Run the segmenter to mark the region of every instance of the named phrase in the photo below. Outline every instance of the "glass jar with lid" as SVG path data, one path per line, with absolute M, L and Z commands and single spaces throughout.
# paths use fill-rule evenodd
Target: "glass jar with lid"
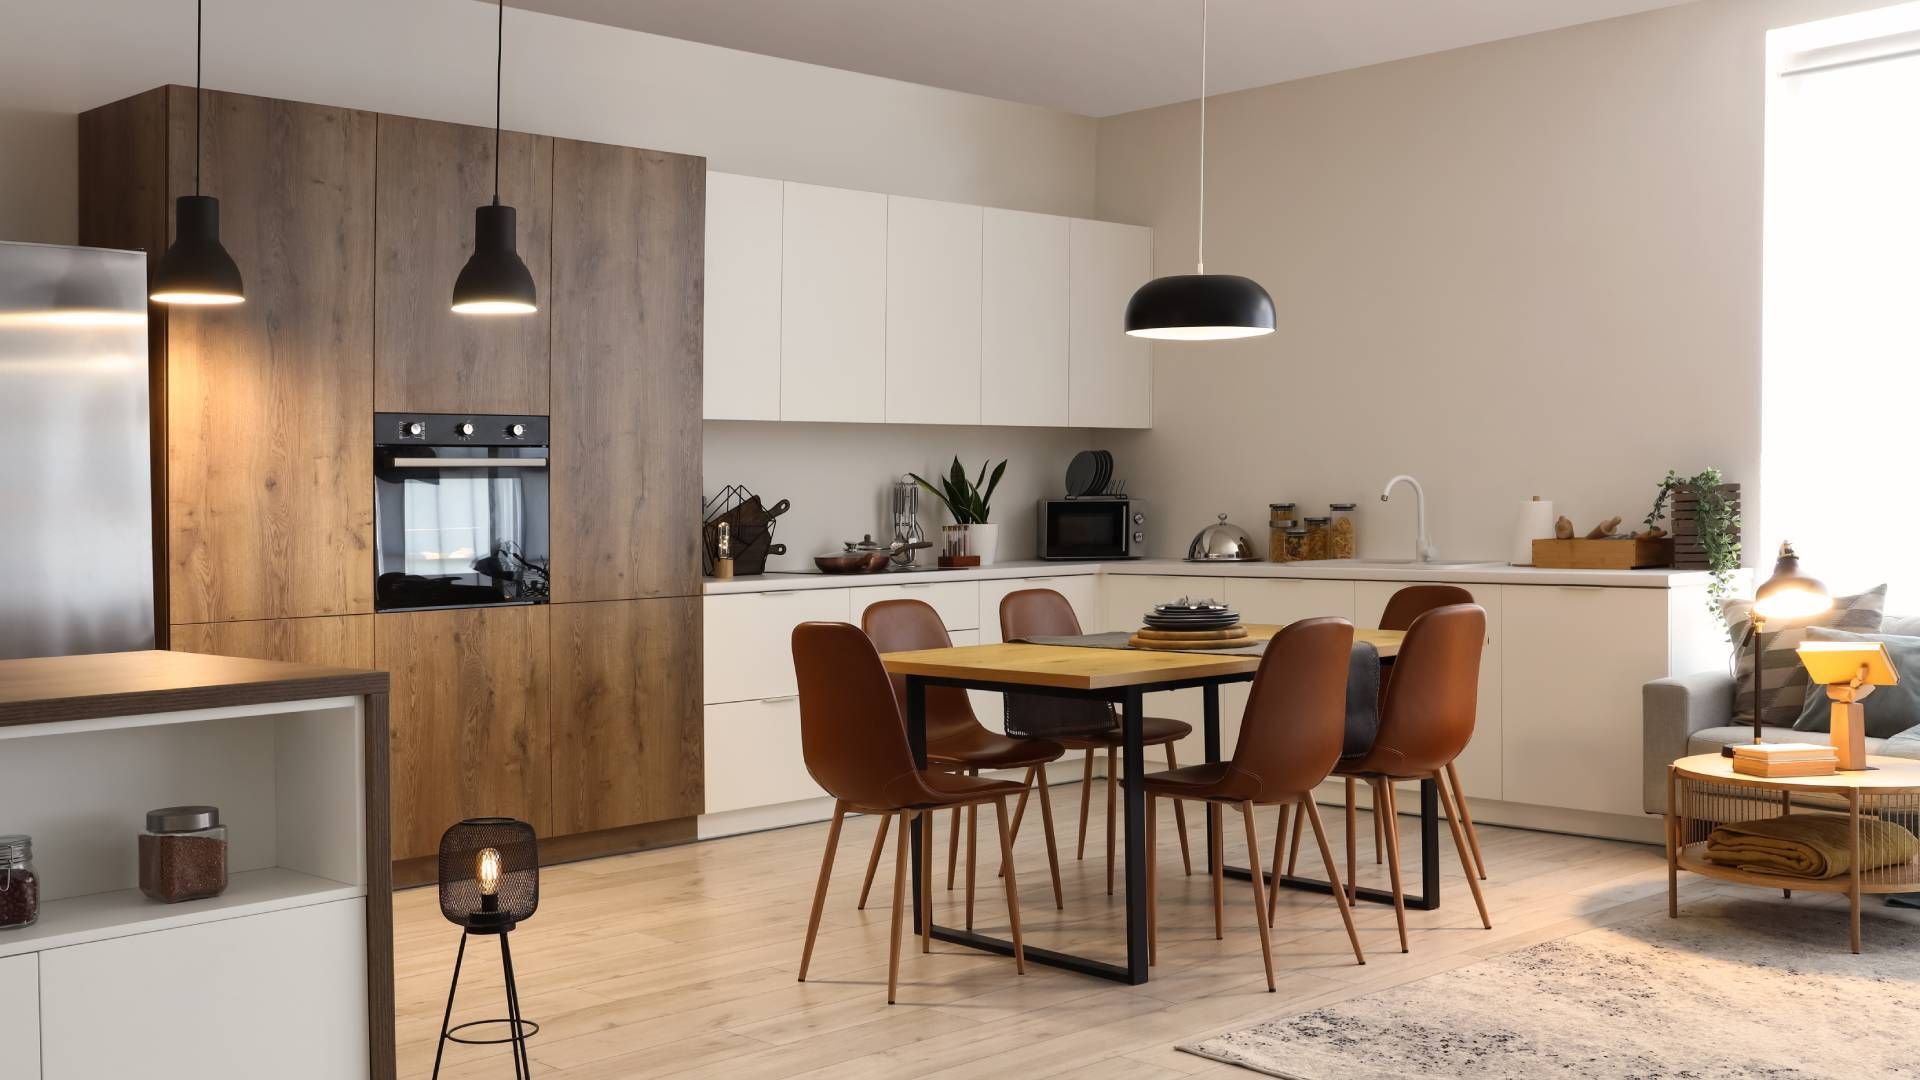
M 1352 559 L 1357 557 L 1357 504 L 1350 502 L 1329 504 L 1330 520 L 1329 557 L 1337 559 Z
M 1331 558 L 1331 541 L 1332 519 L 1326 516 L 1304 518 L 1305 534 L 1305 560 L 1322 560 Z
M 1286 530 L 1281 539 L 1282 556 L 1274 560 L 1282 562 L 1297 562 L 1307 558 L 1308 531 L 1305 527 L 1296 523 L 1293 527 Z
M 1297 504 L 1289 502 L 1269 504 L 1269 525 L 1271 529 L 1284 530 L 1293 526 L 1297 519 Z
M 34 925 L 38 919 L 40 900 L 39 880 L 32 863 L 32 842 L 28 835 L 0 835 L 0 930 L 21 928 Z
M 181 806 L 152 810 L 147 815 L 146 828 L 139 836 L 139 879 L 141 891 L 151 899 L 167 903 L 214 897 L 224 893 L 228 883 L 228 833 L 221 823 L 218 808 L 209 806 Z

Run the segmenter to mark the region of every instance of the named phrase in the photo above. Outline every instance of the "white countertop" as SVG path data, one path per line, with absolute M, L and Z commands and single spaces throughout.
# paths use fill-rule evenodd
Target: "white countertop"
M 930 583 L 1107 574 L 1201 577 L 1379 581 L 1472 584 L 1561 585 L 1669 589 L 1706 584 L 1712 576 L 1705 570 L 1568 570 L 1513 566 L 1500 563 L 1453 566 L 1353 562 L 1276 564 L 1263 562 L 1191 563 L 1170 558 L 1098 562 L 1012 561 L 979 568 L 904 573 L 848 574 L 771 573 L 725 580 L 705 579 L 703 591 L 709 595 Z

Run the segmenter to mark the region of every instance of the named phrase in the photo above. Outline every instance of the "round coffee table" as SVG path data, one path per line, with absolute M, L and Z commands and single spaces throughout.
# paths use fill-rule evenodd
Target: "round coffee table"
M 1780 888 L 1788 897 L 1794 889 L 1845 894 L 1849 898 L 1852 952 L 1861 951 L 1860 911 L 1863 894 L 1920 892 L 1920 858 L 1889 866 L 1861 869 L 1859 855 L 1861 817 L 1877 818 L 1920 832 L 1920 760 L 1869 756 L 1867 770 L 1839 772 L 1824 776 L 1765 778 L 1734 772 L 1731 759 L 1715 754 L 1681 758 L 1669 767 L 1666 830 L 1669 877 L 1669 915 L 1678 917 L 1677 874 L 1682 869 L 1715 879 L 1754 886 Z M 1849 872 L 1825 879 L 1750 871 L 1711 862 L 1706 858 L 1706 839 L 1717 824 L 1791 815 L 1795 813 L 1845 814 L 1849 824 Z

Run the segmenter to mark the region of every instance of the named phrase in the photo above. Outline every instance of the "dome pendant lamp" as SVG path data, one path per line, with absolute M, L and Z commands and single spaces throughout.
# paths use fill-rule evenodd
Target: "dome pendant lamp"
M 154 269 L 149 297 L 152 302 L 170 305 L 230 305 L 244 302 L 243 280 L 237 265 L 221 244 L 219 234 L 219 204 L 216 198 L 200 194 L 202 110 L 201 68 L 203 0 L 196 0 L 196 50 L 194 195 L 177 197 L 174 239 Z
M 1159 340 L 1186 341 L 1219 340 L 1252 337 L 1274 332 L 1276 315 L 1271 297 L 1260 284 L 1244 276 L 1206 273 L 1204 264 L 1205 132 L 1208 0 L 1202 0 L 1201 38 L 1199 235 L 1195 274 L 1159 277 L 1140 287 L 1131 298 L 1125 311 L 1125 332 L 1130 336 Z
M 499 194 L 502 66 L 504 39 L 504 0 L 497 3 L 496 112 L 494 159 L 494 193 L 490 204 L 476 208 L 474 252 L 457 276 L 453 291 L 451 310 L 456 313 L 478 315 L 529 314 L 538 311 L 535 283 L 528 268 L 517 253 L 517 221 L 515 208 L 501 204 Z

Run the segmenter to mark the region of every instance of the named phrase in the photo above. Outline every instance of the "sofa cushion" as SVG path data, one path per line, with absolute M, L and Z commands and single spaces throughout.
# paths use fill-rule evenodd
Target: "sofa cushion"
M 1868 737 L 1887 739 L 1920 725 L 1920 637 L 1878 633 L 1856 633 L 1811 626 L 1805 634 L 1808 641 L 1883 642 L 1900 681 L 1894 685 L 1875 687 L 1864 702 L 1865 732 Z M 1793 727 L 1800 732 L 1828 732 L 1831 718 L 1830 701 L 1823 685 L 1810 684 L 1806 689 L 1803 712 Z
M 1883 585 L 1854 596 L 1836 597 L 1829 610 L 1801 620 L 1774 619 L 1767 622 L 1761 635 L 1760 678 L 1760 720 L 1765 726 L 1792 727 L 1799 719 L 1804 709 L 1808 678 L 1794 651 L 1811 625 L 1857 632 L 1880 632 L 1887 586 Z M 1752 679 L 1753 649 L 1738 650 L 1734 721 L 1751 723 L 1754 716 Z M 1726 601 L 1721 609 L 1733 642 L 1738 645 L 1746 635 L 1751 605 L 1749 600 Z
M 1920 728 L 1911 728 L 1885 740 L 1878 750 L 1870 750 L 1869 752 L 1891 757 L 1899 757 L 1920 760 Z

